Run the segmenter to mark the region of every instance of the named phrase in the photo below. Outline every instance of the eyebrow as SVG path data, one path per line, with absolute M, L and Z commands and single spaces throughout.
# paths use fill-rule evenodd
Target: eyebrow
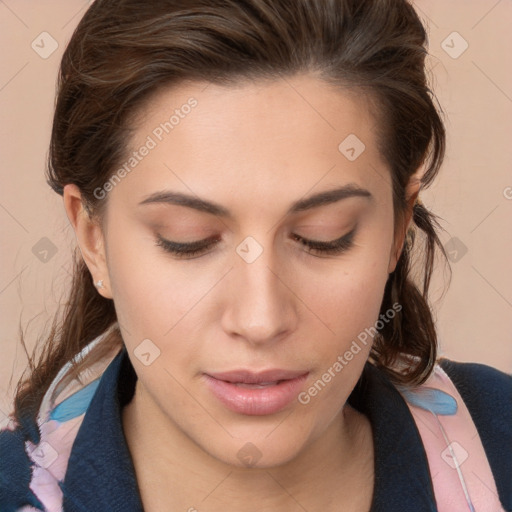
M 361 197 L 373 201 L 374 197 L 370 192 L 354 183 L 350 183 L 339 188 L 325 191 L 298 200 L 291 204 L 286 214 L 288 215 L 304 211 L 334 203 L 352 197 Z M 151 194 L 138 204 L 143 205 L 159 203 L 175 205 L 188 207 L 203 212 L 226 218 L 232 218 L 232 214 L 224 207 L 217 203 L 205 200 L 198 197 L 182 193 L 170 191 L 160 191 Z

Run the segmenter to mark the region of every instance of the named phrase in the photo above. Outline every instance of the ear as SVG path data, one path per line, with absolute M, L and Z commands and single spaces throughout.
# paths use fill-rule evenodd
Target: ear
M 402 253 L 406 235 L 412 220 L 413 208 L 420 191 L 421 182 L 417 177 L 412 176 L 406 188 L 406 193 L 405 191 L 407 205 L 403 217 L 402 223 L 398 226 L 393 245 L 391 251 L 388 269 L 388 273 L 392 273 L 394 271 Z
M 106 261 L 104 237 L 101 227 L 98 221 L 90 216 L 84 206 L 81 195 L 80 189 L 74 184 L 69 184 L 64 186 L 63 191 L 63 200 L 67 216 L 74 230 L 82 256 L 91 274 L 94 283 L 102 279 L 103 283 L 103 287 L 98 289 L 98 293 L 107 298 L 112 298 L 107 265 Z

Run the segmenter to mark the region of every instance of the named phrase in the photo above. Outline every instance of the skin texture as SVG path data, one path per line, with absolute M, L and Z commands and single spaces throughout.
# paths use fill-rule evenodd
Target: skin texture
M 373 485 L 373 446 L 371 426 L 367 418 L 345 404 L 362 371 L 371 347 L 369 342 L 307 405 L 294 401 L 275 415 L 249 416 L 229 411 L 206 387 L 203 374 L 242 368 L 256 371 L 273 368 L 310 371 L 304 390 L 310 387 L 349 348 L 360 332 L 376 323 L 388 275 L 395 268 L 419 185 L 411 182 L 407 192 L 410 207 L 401 230 L 394 234 L 390 172 L 377 150 L 374 120 L 365 98 L 329 86 L 309 74 L 291 78 L 228 86 L 192 82 L 159 92 L 138 116 L 131 147 L 136 150 L 171 113 L 193 97 L 198 105 L 161 139 L 143 160 L 107 194 L 107 212 L 102 225 L 89 218 L 81 206 L 80 192 L 74 184 L 64 187 L 65 208 L 94 281 L 103 280 L 102 295 L 114 300 L 125 344 L 139 378 L 133 401 L 123 409 L 123 428 L 133 457 L 145 510 L 172 510 L 319 510 L 369 510 Z M 187 193 L 224 206 L 232 218 L 224 218 L 182 206 L 163 204 L 138 205 L 147 195 L 164 190 Z M 287 210 L 294 201 L 351 183 L 368 190 L 373 198 L 352 197 L 287 216 Z M 157 235 L 185 243 L 217 235 L 220 241 L 201 256 L 179 260 L 155 244 Z M 338 255 L 313 254 L 291 235 L 328 242 L 346 234 L 357 225 L 352 247 Z M 367 147 L 355 161 L 349 161 L 337 148 L 349 134 L 355 134 Z M 235 249 L 249 235 L 264 249 L 256 260 L 248 264 Z M 150 339 L 161 354 L 147 367 L 133 353 L 143 339 Z M 257 447 L 260 459 L 250 468 L 236 455 L 249 442 Z

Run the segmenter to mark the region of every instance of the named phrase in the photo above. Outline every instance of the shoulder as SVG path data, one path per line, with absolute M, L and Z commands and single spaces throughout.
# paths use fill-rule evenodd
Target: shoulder
M 507 510 L 512 510 L 512 480 L 510 476 L 512 472 L 512 375 L 506 373 L 490 366 L 479 363 L 470 363 L 453 361 L 442 357 L 438 363 L 449 377 L 460 394 L 471 416 L 480 436 L 483 446 L 493 472 L 502 502 L 507 504 Z
M 8 427 L 4 427 L 0 432 L 0 510 L 5 511 L 16 511 L 25 506 L 31 506 L 38 510 L 43 510 L 42 504 L 32 492 L 29 487 L 32 475 L 33 467 L 33 463 L 29 458 L 25 449 L 25 443 L 28 437 L 24 428 L 11 421 Z
M 78 431 L 101 380 L 105 372 L 119 351 L 118 347 L 112 347 L 98 360 L 80 372 L 79 378 L 62 381 L 71 365 L 71 361 L 67 362 L 59 371 L 50 384 L 42 399 L 35 414 L 22 410 L 16 419 L 12 415 L 9 423 L 0 429 L 0 511 L 3 512 L 53 509 L 56 500 L 62 500 L 62 492 L 59 487 L 66 474 L 69 457 Z M 75 357 L 77 361 L 86 355 L 103 337 L 99 336 L 88 345 Z
M 512 375 L 487 365 L 479 363 L 458 362 L 446 358 L 442 358 L 437 362 L 448 375 L 460 393 L 466 403 L 473 405 L 473 408 L 483 405 L 486 410 L 493 409 L 497 412 L 500 412 L 512 418 L 512 409 L 511 405 L 512 397 Z M 504 408 L 500 411 L 500 405 Z
M 438 363 L 450 378 L 460 394 L 469 411 L 487 449 L 491 444 L 499 452 L 499 448 L 492 436 L 501 436 L 501 443 L 506 442 L 512 447 L 512 376 L 491 366 L 479 363 L 470 363 L 453 361 L 442 357 Z

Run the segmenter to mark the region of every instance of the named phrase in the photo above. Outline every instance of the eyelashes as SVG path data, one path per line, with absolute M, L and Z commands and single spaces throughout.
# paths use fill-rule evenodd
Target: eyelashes
M 221 240 L 219 236 L 187 243 L 178 242 L 169 240 L 157 235 L 156 245 L 162 248 L 165 252 L 173 255 L 174 257 L 184 259 L 191 259 L 196 258 L 206 253 L 216 244 Z M 339 255 L 349 250 L 354 244 L 354 239 L 357 229 L 357 225 L 353 230 L 338 239 L 327 242 L 307 239 L 296 234 L 292 234 L 292 238 L 298 242 L 309 253 L 313 255 L 320 256 L 324 255 L 326 256 Z
M 292 235 L 294 239 L 307 248 L 308 252 L 315 252 L 327 255 L 336 255 L 345 252 L 353 246 L 353 240 L 356 231 L 355 227 L 351 232 L 335 240 L 327 242 L 306 239 L 295 234 Z
M 211 247 L 219 241 L 219 237 L 212 238 L 186 243 L 176 242 L 165 239 L 159 235 L 158 236 L 156 244 L 164 249 L 165 252 L 170 253 L 178 257 L 185 258 L 189 258 L 196 257 L 207 251 Z

